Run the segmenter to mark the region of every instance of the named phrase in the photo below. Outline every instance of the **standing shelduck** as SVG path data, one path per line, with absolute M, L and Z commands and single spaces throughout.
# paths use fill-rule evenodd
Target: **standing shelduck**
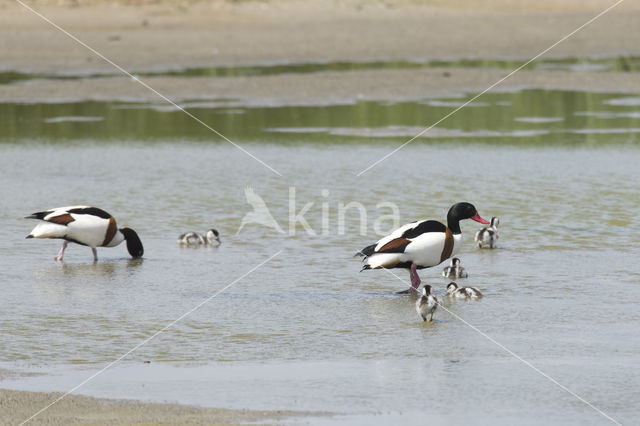
M 94 257 L 94 261 L 97 261 L 97 252 L 96 247 L 114 247 L 126 240 L 128 253 L 134 258 L 141 258 L 144 252 L 143 246 L 136 232 L 129 228 L 118 228 L 115 219 L 108 213 L 96 207 L 84 206 L 70 206 L 57 208 L 32 214 L 25 218 L 43 220 L 30 233 L 26 238 L 46 238 L 63 239 L 61 250 L 54 259 L 61 262 L 68 242 L 72 242 L 90 247 Z
M 436 266 L 457 253 L 461 249 L 462 235 L 459 222 L 465 219 L 471 219 L 484 224 L 490 223 L 481 217 L 472 203 L 462 202 L 452 206 L 447 215 L 447 226 L 438 221 L 430 220 L 417 221 L 404 225 L 375 243 L 362 249 L 356 254 L 363 256 L 364 266 L 361 270 L 387 268 L 402 268 L 409 269 L 412 287 L 403 293 L 417 290 L 421 282 L 416 270 Z
M 426 284 L 423 288 L 422 296 L 417 299 L 416 304 L 416 310 L 421 317 L 422 317 L 423 321 L 427 321 L 427 316 L 431 315 L 428 320 L 430 323 L 433 319 L 433 315 L 438 305 L 438 301 L 436 297 L 431 292 L 431 286 Z
M 466 278 L 468 277 L 468 273 L 466 271 L 464 267 L 460 266 L 460 261 L 457 257 L 451 258 L 450 266 L 445 267 L 442 273 L 443 277 L 451 279 Z
M 179 235 L 177 242 L 182 245 L 193 246 L 204 245 L 217 246 L 221 244 L 218 231 L 212 228 L 204 235 L 199 234 L 195 232 L 191 232 Z
M 475 238 L 476 243 L 478 243 L 478 247 L 481 248 L 488 246 L 493 249 L 495 246 L 498 239 L 498 232 L 497 227 L 499 223 L 499 219 L 496 217 L 492 217 L 490 223 L 490 227 L 485 227 L 481 229 L 476 233 Z
M 458 287 L 457 282 L 452 282 L 447 285 L 447 296 L 457 298 L 463 299 L 470 298 L 474 298 L 478 299 L 483 297 L 482 293 L 475 287 Z

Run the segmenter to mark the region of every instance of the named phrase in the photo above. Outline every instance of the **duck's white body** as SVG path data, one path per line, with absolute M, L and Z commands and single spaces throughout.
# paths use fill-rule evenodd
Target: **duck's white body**
M 475 235 L 474 239 L 480 249 L 481 248 L 488 247 L 493 249 L 496 245 L 497 241 L 499 237 L 497 227 L 499 223 L 499 220 L 496 216 L 491 218 L 490 226 L 480 229 Z
M 421 297 L 420 296 L 416 302 L 416 310 L 421 317 L 422 317 L 423 321 L 432 321 L 433 317 L 438 305 L 438 301 L 437 297 L 431 294 L 430 286 L 426 285 L 423 289 L 423 293 Z M 426 316 L 430 316 L 429 320 Z
M 462 245 L 462 234 L 450 235 L 452 247 L 447 247 L 447 237 L 446 228 L 439 222 L 428 220 L 409 223 L 397 229 L 377 242 L 373 254 L 364 261 L 372 269 L 389 268 L 401 263 L 413 262 L 418 265 L 418 269 L 426 268 L 440 264 L 450 256 L 459 252 Z M 426 232 L 411 238 L 404 238 L 407 242 L 402 252 L 394 253 L 385 253 L 385 246 L 390 243 L 392 247 L 395 239 L 397 246 L 406 243 L 400 240 L 403 235 L 422 226 L 429 222 L 436 223 L 442 225 L 444 232 Z
M 95 260 L 97 260 L 96 247 L 114 247 L 128 239 L 127 247 L 132 257 L 141 257 L 143 253 L 142 244 L 133 230 L 126 228 L 118 229 L 115 219 L 108 213 L 98 208 L 89 206 L 66 206 L 36 213 L 26 217 L 43 220 L 30 233 L 26 238 L 42 238 L 65 239 L 60 253 L 54 258 L 61 261 L 68 241 L 91 247 Z
M 471 298 L 478 299 L 483 297 L 482 293 L 475 287 L 458 287 L 456 282 L 451 282 L 447 287 L 447 296 L 460 299 L 466 299 Z
M 88 206 L 68 206 L 54 209 L 46 212 L 47 214 L 41 219 L 45 222 L 40 223 L 31 231 L 30 236 L 34 238 L 56 238 L 72 240 L 91 247 L 97 247 L 102 246 L 111 247 L 116 246 L 124 241 L 124 237 L 121 233 L 117 232 L 117 226 L 114 217 L 105 218 L 92 214 L 82 214 L 77 212 L 88 209 Z
M 424 220 L 410 223 L 399 228 L 389 235 L 382 238 L 375 244 L 374 253 L 365 259 L 365 263 L 371 269 L 390 268 L 396 265 L 414 262 L 420 269 L 440 264 L 449 257 L 459 252 L 463 239 L 462 234 L 453 234 L 447 235 L 447 229 L 440 222 Z M 425 232 L 412 238 L 402 237 L 407 233 L 420 227 L 428 228 L 427 221 L 443 226 L 443 232 Z M 402 251 L 387 253 L 386 250 L 397 248 L 403 244 L 407 244 Z M 449 237 L 451 242 L 447 243 Z

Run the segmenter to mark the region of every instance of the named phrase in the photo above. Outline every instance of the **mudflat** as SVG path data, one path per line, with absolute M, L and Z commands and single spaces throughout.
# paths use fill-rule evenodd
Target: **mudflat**
M 640 4 L 624 1 L 597 19 L 593 19 L 616 2 L 600 0 L 523 2 L 494 0 L 469 5 L 461 1 L 418 2 L 403 0 L 382 2 L 277 0 L 262 2 L 201 1 L 119 2 L 93 1 L 60 2 L 48 1 L 28 2 L 30 7 L 87 45 L 82 45 L 15 1 L 0 1 L 0 54 L 3 70 L 50 74 L 75 74 L 112 73 L 123 77 L 59 80 L 42 79 L 0 86 L 0 101 L 9 102 L 96 100 L 155 100 L 159 97 L 124 74 L 112 64 L 134 73 L 195 68 L 345 61 L 351 62 L 482 58 L 524 61 L 531 59 L 589 21 L 594 21 L 547 52 L 542 58 L 592 58 L 640 54 L 636 40 L 640 39 Z M 457 67 L 451 70 L 431 68 L 330 71 L 318 73 L 235 77 L 145 77 L 143 81 L 173 100 L 225 97 L 268 100 L 279 104 L 326 103 L 340 99 L 403 100 L 481 91 L 509 74 L 511 69 Z M 525 87 L 621 92 L 640 92 L 640 81 L 629 73 L 619 72 L 583 72 L 528 70 L 515 73 L 495 88 L 506 89 Z M 89 46 L 114 63 L 109 63 L 87 48 Z
M 148 403 L 133 401 L 101 399 L 75 395 L 69 395 L 29 422 L 33 425 L 44 424 L 50 425 L 63 424 L 140 424 L 180 424 L 184 425 L 197 424 L 237 424 L 250 422 L 272 424 L 277 421 L 306 414 L 283 411 L 270 411 L 236 410 L 202 408 L 173 404 Z M 17 424 L 28 419 L 38 411 L 60 397 L 63 393 L 26 392 L 0 389 L 0 424 L 4 425 Z

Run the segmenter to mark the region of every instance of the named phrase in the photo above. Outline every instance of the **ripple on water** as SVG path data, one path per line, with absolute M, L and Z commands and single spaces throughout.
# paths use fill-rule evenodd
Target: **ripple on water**
M 626 106 L 633 107 L 640 106 L 640 97 L 621 97 L 617 98 L 613 98 L 604 100 L 603 103 L 607 105 L 618 106 Z
M 102 121 L 106 118 L 103 117 L 87 116 L 62 116 L 58 117 L 54 117 L 48 118 L 43 121 L 46 123 L 53 123 L 74 122 L 93 122 Z

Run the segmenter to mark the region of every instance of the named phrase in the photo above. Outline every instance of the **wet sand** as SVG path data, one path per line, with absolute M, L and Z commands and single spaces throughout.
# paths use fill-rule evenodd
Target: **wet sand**
M 209 78 L 205 77 L 176 78 L 166 77 L 148 77 L 141 80 L 173 101 L 204 99 L 237 99 L 237 105 L 283 106 L 288 105 L 313 105 L 336 104 L 361 100 L 380 101 L 407 101 L 441 97 L 461 96 L 466 93 L 482 91 L 509 73 L 503 69 L 424 69 L 420 70 L 376 70 L 254 77 Z M 159 96 L 127 77 L 114 77 L 76 80 L 36 80 L 8 85 L 0 85 L 0 98 L 4 102 L 69 102 L 86 100 L 105 101 L 136 101 L 166 103 Z M 493 89 L 493 91 L 532 88 L 617 93 L 640 93 L 640 80 L 635 73 L 607 72 L 604 79 L 602 73 L 550 71 L 520 71 Z
M 201 408 L 174 404 L 161 404 L 119 400 L 101 399 L 74 395 L 70 395 L 54 405 L 27 424 L 34 425 L 60 425 L 64 424 L 85 425 L 109 424 L 114 425 L 136 424 L 161 425 L 165 424 L 198 425 L 206 424 L 210 425 L 245 424 L 249 422 L 257 424 L 275 424 L 286 419 L 308 415 L 308 413 L 298 413 L 286 411 L 269 411 L 235 410 Z M 0 425 L 15 425 L 25 420 L 49 404 L 62 394 L 52 393 L 14 391 L 0 389 Z
M 168 403 L 157 403 L 89 397 L 73 394 L 65 397 L 27 423 L 33 425 L 65 425 L 69 424 L 80 425 L 89 425 L 106 424 L 115 425 L 136 424 L 161 425 L 165 424 L 198 425 L 206 424 L 225 425 L 245 424 L 249 422 L 257 424 L 274 424 L 297 417 L 314 416 L 323 416 L 327 413 L 313 413 L 288 411 L 240 410 L 209 408 L 204 408 Z M 34 392 L 0 389 L 0 425 L 15 425 L 21 423 L 60 397 L 64 393 Z M 0 368 L 0 379 L 15 377 L 15 373 Z
M 444 2 L 434 1 L 424 5 L 405 0 L 372 3 L 352 0 L 326 2 L 318 0 L 304 1 L 275 0 L 262 2 L 173 2 L 145 3 L 80 1 L 76 7 L 49 1 L 31 2 L 43 14 L 127 70 L 138 72 L 188 68 L 333 61 L 413 60 L 478 58 L 528 60 L 615 2 L 602 0 L 554 2 L 520 2 L 504 0 L 491 0 L 474 7 L 462 7 L 462 1 Z M 405 100 L 481 91 L 510 72 L 504 69 L 453 68 L 449 70 L 424 69 L 371 70 L 228 78 L 200 77 L 148 77 L 143 80 L 173 100 L 228 97 L 277 104 L 331 103 L 340 100 Z M 119 72 L 111 66 L 15 2 L 0 0 L 0 54 L 3 70 L 51 73 Z M 546 54 L 543 58 L 602 57 L 640 54 L 640 25 L 640 3 L 624 2 L 614 9 Z M 0 86 L 0 100 L 6 102 L 69 101 L 84 99 L 107 100 L 153 100 L 159 98 L 127 77 L 67 81 L 39 80 Z M 573 72 L 533 70 L 519 72 L 497 87 L 504 90 L 525 87 L 623 92 L 640 92 L 640 81 L 629 73 L 607 72 Z

